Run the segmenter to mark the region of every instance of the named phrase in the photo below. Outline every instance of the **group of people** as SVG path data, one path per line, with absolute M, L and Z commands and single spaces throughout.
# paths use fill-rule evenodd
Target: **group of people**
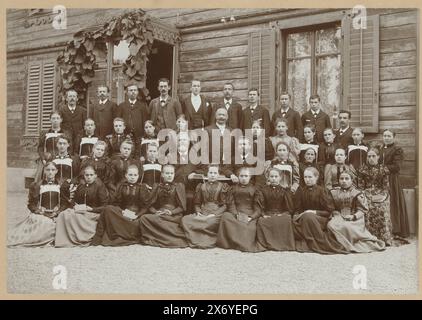
M 77 104 L 77 94 L 73 89 L 67 92 L 66 104 L 50 115 L 51 128 L 40 135 L 37 173 L 29 191 L 28 215 L 8 232 L 8 246 L 45 246 L 68 247 L 93 245 L 114 246 L 141 244 L 165 247 L 224 248 L 252 252 L 268 250 L 291 250 L 329 254 L 379 251 L 397 243 L 406 243 L 409 231 L 406 209 L 399 178 L 403 150 L 394 143 L 395 132 L 384 130 L 382 143 L 364 141 L 363 130 L 349 126 L 351 112 L 344 110 L 339 111 L 339 129 L 332 129 L 330 118 L 322 109 L 319 95 L 309 97 L 309 111 L 301 115 L 290 107 L 290 95 L 286 92 L 280 93 L 279 108 L 271 117 L 267 108 L 259 104 L 259 90 L 249 89 L 248 104 L 245 108 L 233 99 L 234 87 L 231 83 L 224 84 L 222 100 L 213 103 L 200 93 L 200 80 L 191 80 L 191 94 L 180 102 L 169 95 L 170 88 L 169 79 L 159 79 L 158 86 L 161 95 L 147 104 L 139 98 L 136 84 L 127 86 L 127 100 L 118 106 L 110 100 L 107 86 L 98 86 L 98 101 L 87 110 Z M 205 131 L 210 145 L 221 146 L 217 162 L 198 163 L 192 160 L 192 152 L 204 152 L 198 146 Z M 235 158 L 231 152 L 228 159 L 223 138 L 236 130 L 245 133 L 236 139 L 231 139 L 228 148 L 241 157 Z M 166 151 L 164 159 L 160 156 L 160 149 L 166 142 L 175 145 L 174 162 L 169 162 L 170 152 Z M 163 140 L 157 137 L 162 129 L 171 129 L 174 134 Z M 263 172 L 256 170 L 257 164 L 249 160 L 253 157 L 264 160 Z M 207 152 L 212 159 L 213 152 L 210 147 Z

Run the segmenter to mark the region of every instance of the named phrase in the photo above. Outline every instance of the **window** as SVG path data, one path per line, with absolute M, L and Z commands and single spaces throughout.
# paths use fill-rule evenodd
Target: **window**
M 310 29 L 289 31 L 284 34 L 285 52 L 285 76 L 284 87 L 292 96 L 292 104 L 293 108 L 302 114 L 308 110 L 308 102 L 311 94 L 318 94 L 321 98 L 321 103 L 325 112 L 332 116 L 338 110 L 341 102 L 341 26 L 338 24 Z
M 26 106 L 26 119 L 25 136 L 38 136 L 40 131 L 50 128 L 50 113 L 54 110 L 56 94 L 55 95 L 56 81 L 56 76 L 55 61 L 48 61 L 34 62 L 29 64 L 28 69 L 27 95 Z

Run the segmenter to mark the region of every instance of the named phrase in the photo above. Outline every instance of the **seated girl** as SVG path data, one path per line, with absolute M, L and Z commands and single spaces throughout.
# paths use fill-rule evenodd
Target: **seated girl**
M 286 190 L 280 185 L 282 174 L 280 170 L 276 168 L 270 168 L 267 172 L 268 184 L 259 189 L 262 194 L 262 203 L 261 203 L 263 215 L 258 219 L 257 226 L 257 238 L 259 243 L 264 247 L 269 250 L 283 251 L 288 250 L 295 250 L 295 242 L 292 221 L 292 215 L 294 212 L 294 206 L 291 192 Z
M 219 169 L 218 165 L 210 165 L 208 169 L 207 178 L 208 181 L 198 184 L 195 191 L 194 202 L 194 213 L 183 217 L 182 220 L 182 227 L 184 230 L 190 247 L 203 248 L 210 248 L 215 246 L 217 238 L 217 234 L 221 216 L 226 210 L 227 193 L 229 188 L 227 184 L 217 181 L 219 174 Z
M 56 225 L 55 220 L 56 216 L 65 208 L 60 200 L 62 190 L 56 177 L 58 171 L 56 165 L 52 162 L 47 162 L 43 171 L 43 179 L 38 182 L 34 182 L 29 189 L 28 206 L 29 212 L 25 214 L 25 217 L 10 229 L 8 233 L 8 246 L 12 247 L 17 246 L 41 246 L 52 245 L 54 242 Z
M 175 169 L 173 165 L 164 165 L 162 172 L 162 178 L 163 182 L 155 185 L 151 193 L 151 197 L 148 202 L 146 214 L 142 215 L 140 219 L 140 227 L 142 243 L 149 245 L 156 246 L 174 248 L 179 248 L 188 246 L 184 232 L 180 224 L 184 213 L 186 210 L 186 198 L 184 184 L 174 182 L 175 173 Z
M 323 174 L 322 176 L 323 171 L 320 165 L 318 164 L 317 159 L 317 154 L 314 148 L 311 147 L 307 149 L 306 148 L 303 159 L 304 160 L 299 163 L 299 168 L 300 186 L 305 186 L 305 183 L 303 178 L 304 172 L 305 169 L 309 167 L 313 167 L 317 169 L 319 173 L 319 178 L 317 184 L 319 185 L 323 185 Z
M 271 162 L 269 168 L 267 168 L 267 172 L 271 168 L 276 168 L 280 170 L 281 177 L 280 184 L 282 187 L 289 190 L 294 194 L 299 186 L 299 168 L 298 163 L 289 159 L 290 150 L 287 144 L 283 142 L 279 142 L 276 147 L 276 156 Z
M 346 151 L 342 148 L 337 148 L 335 152 L 335 164 L 328 164 L 325 166 L 324 179 L 325 186 L 329 191 L 335 188 L 339 188 L 339 182 L 340 174 L 344 171 L 348 171 L 352 174 L 353 180 L 353 183 L 356 177 L 356 172 L 352 165 L 348 165 L 344 162 L 346 162 Z
M 330 190 L 334 200 L 335 208 L 332 219 L 327 223 L 327 228 L 332 231 L 338 241 L 348 252 L 365 253 L 373 251 L 385 250 L 385 245 L 383 241 L 379 240 L 366 229 L 365 224 L 365 216 L 368 211 L 367 201 L 363 193 L 354 187 L 352 181 L 352 176 L 349 172 L 345 171 L 340 174 L 340 185 L 341 189 L 336 189 Z
M 311 167 L 304 170 L 304 179 L 306 186 L 299 188 L 295 195 L 294 201 L 295 203 L 295 213 L 293 220 L 296 243 L 296 250 L 300 252 L 315 252 L 324 254 L 343 253 L 347 253 L 343 246 L 337 241 L 333 233 L 326 228 L 328 222 L 334 210 L 334 206 L 332 197 L 328 190 L 317 184 L 319 174 L 317 169 Z
M 251 183 L 251 174 L 248 167 L 241 167 L 238 174 L 239 184 L 233 185 L 229 191 L 227 203 L 227 211 L 222 216 L 217 236 L 217 241 L 216 245 L 221 248 L 232 249 L 249 252 L 258 252 L 266 249 L 257 241 L 256 232 L 257 219 L 261 216 L 261 211 L 260 202 L 261 204 L 260 194 L 255 186 Z
M 97 221 L 102 210 L 107 204 L 108 198 L 108 192 L 102 181 L 98 179 L 93 167 L 89 166 L 84 169 L 84 183 L 76 186 L 70 184 L 68 197 L 65 201 L 68 208 L 60 213 L 56 221 L 56 228 L 55 247 L 72 247 L 80 245 L 85 246 L 89 245 L 96 231 Z
M 287 120 L 282 118 L 278 118 L 275 122 L 275 129 L 276 135 L 269 138 L 273 145 L 275 152 L 277 146 L 279 142 L 284 142 L 288 146 L 290 151 L 289 156 L 289 160 L 297 162 L 299 161 L 300 145 L 298 138 L 288 136 L 287 132 L 288 128 Z
M 80 164 L 78 156 L 71 156 L 68 151 L 70 146 L 70 141 L 69 137 L 63 135 L 56 138 L 58 153 L 53 157 L 49 160 L 55 163 L 58 170 L 57 177 L 60 184 L 64 183 L 65 181 L 68 183 L 77 179 L 79 172 L 79 166 Z
M 139 168 L 135 165 L 130 165 L 127 169 L 125 176 L 126 180 L 119 184 L 112 200 L 112 204 L 105 207 L 102 212 L 98 221 L 96 232 L 91 245 L 116 246 L 129 245 L 139 243 L 141 238 L 139 227 L 139 219 L 144 210 L 146 204 L 148 192 L 143 184 L 138 184 L 139 176 Z

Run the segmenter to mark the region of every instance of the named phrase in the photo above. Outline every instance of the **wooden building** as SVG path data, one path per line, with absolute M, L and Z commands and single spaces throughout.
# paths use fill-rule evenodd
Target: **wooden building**
M 267 105 L 271 114 L 277 106 L 277 98 L 280 91 L 287 90 L 293 95 L 294 108 L 302 112 L 307 109 L 307 101 L 311 93 L 319 93 L 323 105 L 335 124 L 337 111 L 342 108 L 352 110 L 352 126 L 362 127 L 366 133 L 366 139 L 381 139 L 382 129 L 391 128 L 397 132 L 397 143 L 404 148 L 405 159 L 401 173 L 403 185 L 411 189 L 417 185 L 417 169 L 418 65 L 419 18 L 417 9 L 367 9 L 366 28 L 356 28 L 356 21 L 351 9 L 144 9 L 154 22 L 154 44 L 148 65 L 147 86 L 154 97 L 157 79 L 162 76 L 170 77 L 174 95 L 183 96 L 189 93 L 191 79 L 201 79 L 202 92 L 213 100 L 222 97 L 222 87 L 227 80 L 234 84 L 236 97 L 246 106 L 248 88 L 257 87 L 261 93 L 261 103 Z M 7 159 L 10 191 L 23 189 L 25 177 L 31 177 L 35 168 L 37 136 L 40 129 L 48 127 L 49 113 L 56 108 L 60 76 L 55 60 L 77 31 L 100 26 L 115 16 L 124 13 L 125 9 L 67 9 L 67 29 L 56 30 L 51 26 L 55 15 L 51 9 L 14 9 L 7 11 Z M 96 84 L 107 83 L 111 87 L 113 100 L 120 102 L 124 99 L 121 78 L 121 65 L 113 63 L 109 59 L 99 64 L 87 100 L 94 98 Z

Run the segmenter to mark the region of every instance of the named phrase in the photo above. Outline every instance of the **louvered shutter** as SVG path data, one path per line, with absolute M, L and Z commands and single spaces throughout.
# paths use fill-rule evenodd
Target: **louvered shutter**
M 275 34 L 276 36 L 275 30 L 263 30 L 260 32 L 250 34 L 248 48 L 249 46 L 249 60 L 248 64 L 249 76 L 248 81 L 249 89 L 256 88 L 260 91 L 260 104 L 268 107 L 271 114 L 274 112 L 275 104 Z
M 42 114 L 41 115 L 41 128 L 44 130 L 48 129 L 51 126 L 50 121 L 50 115 L 54 109 L 55 103 L 55 66 L 53 62 L 47 62 L 43 64 L 42 92 L 41 105 Z
M 379 15 L 367 16 L 367 29 L 355 29 L 353 26 L 353 20 L 349 17 L 343 19 L 342 24 L 344 34 L 343 51 L 343 108 L 352 112 L 351 127 L 360 127 L 366 132 L 378 132 L 379 126 Z
M 40 99 L 42 90 L 41 86 L 42 70 L 42 63 L 34 63 L 29 65 L 28 72 L 27 98 L 26 115 L 26 135 L 35 135 L 35 136 L 39 134 L 39 126 L 40 104 Z
M 26 114 L 26 125 L 25 136 L 38 136 L 41 129 L 49 129 L 50 125 L 50 113 L 54 110 L 55 100 L 55 64 L 51 61 L 45 61 L 43 62 L 35 62 L 29 64 L 28 73 L 27 99 Z

